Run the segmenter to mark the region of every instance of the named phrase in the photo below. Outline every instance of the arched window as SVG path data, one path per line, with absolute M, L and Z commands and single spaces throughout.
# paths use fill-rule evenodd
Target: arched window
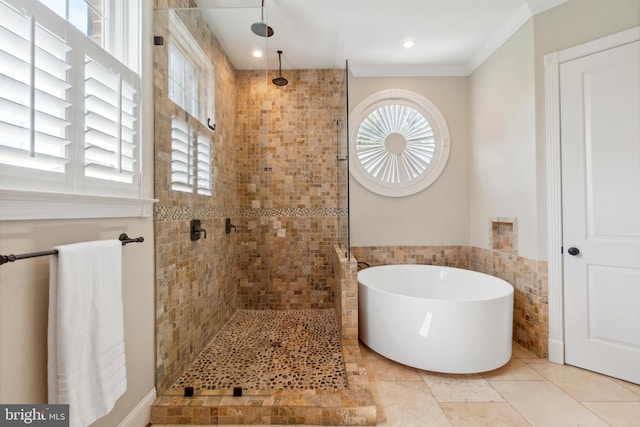
M 392 197 L 402 197 L 420 192 L 433 183 L 443 171 L 449 157 L 450 145 L 449 132 L 443 116 L 434 104 L 419 94 L 407 90 L 394 89 L 378 92 L 366 98 L 355 108 L 350 117 L 350 172 L 358 182 L 371 191 L 381 195 Z

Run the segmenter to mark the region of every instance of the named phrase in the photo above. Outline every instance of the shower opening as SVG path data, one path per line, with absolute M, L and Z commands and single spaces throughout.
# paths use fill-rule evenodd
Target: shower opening
M 165 42 L 154 47 L 155 136 L 156 206 L 154 217 L 156 248 L 156 388 L 164 403 L 180 398 L 252 396 L 268 399 L 276 390 L 345 391 L 349 386 L 336 309 L 338 302 L 331 258 L 337 244 L 348 254 L 348 218 L 347 77 L 346 69 L 294 70 L 279 61 L 272 38 L 254 34 L 250 29 L 257 21 L 269 26 L 268 8 L 252 7 L 189 8 L 177 0 L 168 3 L 176 7 L 155 9 L 154 34 Z M 189 222 L 197 218 L 207 235 L 193 242 L 189 237 Z M 281 73 L 284 66 L 289 85 L 277 88 L 270 82 Z M 235 227 L 226 234 L 225 219 L 230 218 Z M 262 57 L 243 54 L 260 50 Z

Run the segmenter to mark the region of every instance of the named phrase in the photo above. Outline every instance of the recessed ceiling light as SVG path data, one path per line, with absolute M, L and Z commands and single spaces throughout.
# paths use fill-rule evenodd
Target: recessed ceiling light
M 410 48 L 414 46 L 414 41 L 412 40 L 408 40 L 404 42 L 403 46 L 406 48 Z
M 262 51 L 258 50 L 254 50 L 252 53 L 253 57 L 257 58 L 261 58 L 263 55 Z

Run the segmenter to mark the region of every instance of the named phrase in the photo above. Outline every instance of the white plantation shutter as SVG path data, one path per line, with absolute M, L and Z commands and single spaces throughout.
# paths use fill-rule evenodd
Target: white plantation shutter
M 194 162 L 192 138 L 189 125 L 185 120 L 173 116 L 171 124 L 171 185 L 173 190 L 188 192 L 193 192 L 194 184 Z
M 52 10 L 35 0 L 0 0 L 0 119 L 0 189 L 48 191 L 82 194 L 134 197 L 140 197 L 140 154 L 139 118 L 140 76 Z
M 172 190 L 187 192 L 191 193 L 195 192 L 202 195 L 211 195 L 211 140 L 204 134 L 195 130 L 186 120 L 173 116 L 171 124 L 171 184 Z
M 211 195 L 211 140 L 204 134 L 198 132 L 196 137 L 197 157 L 197 193 L 204 195 Z
M 392 89 L 374 93 L 358 104 L 354 110 L 350 122 L 351 139 L 349 160 L 350 172 L 357 181 L 372 192 L 389 197 L 403 197 L 418 193 L 434 183 L 446 166 L 450 151 L 450 140 L 446 121 L 438 109 L 432 102 L 415 92 L 399 89 Z
M 132 85 L 123 79 L 122 75 L 106 68 L 87 55 L 85 66 L 85 174 L 90 177 L 128 183 L 132 183 L 137 173 L 137 153 L 138 149 L 136 112 L 137 106 L 137 91 Z
M 0 97 L 0 162 L 8 165 L 59 173 L 64 173 L 69 158 L 67 147 L 69 142 L 67 130 L 70 124 L 68 117 L 70 83 L 68 77 L 70 48 L 61 38 L 42 27 L 34 17 L 19 12 L 3 3 L 0 4 Z

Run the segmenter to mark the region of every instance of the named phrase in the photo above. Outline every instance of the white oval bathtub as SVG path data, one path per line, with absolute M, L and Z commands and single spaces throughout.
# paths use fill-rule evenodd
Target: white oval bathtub
M 405 265 L 388 265 L 366 268 L 358 272 L 359 306 L 359 336 L 368 347 L 387 358 L 412 367 L 435 372 L 461 374 L 483 372 L 498 368 L 510 361 L 512 347 L 513 288 L 508 282 L 492 276 L 472 271 L 448 267 L 409 264 Z

